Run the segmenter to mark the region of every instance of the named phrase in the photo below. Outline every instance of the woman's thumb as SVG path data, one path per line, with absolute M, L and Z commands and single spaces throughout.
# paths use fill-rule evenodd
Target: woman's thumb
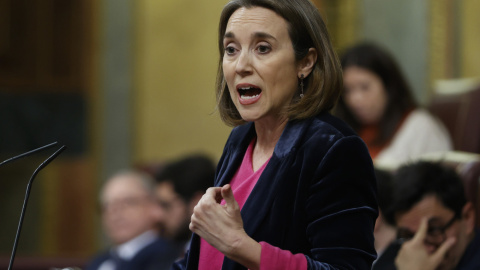
M 221 188 L 221 194 L 226 203 L 227 206 L 230 207 L 234 207 L 236 203 L 236 201 L 234 197 L 233 192 L 231 188 L 230 184 L 227 184 Z

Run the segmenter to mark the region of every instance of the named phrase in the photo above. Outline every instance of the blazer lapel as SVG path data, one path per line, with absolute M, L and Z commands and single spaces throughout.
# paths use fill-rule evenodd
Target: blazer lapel
M 222 168 L 218 168 L 217 175 L 221 177 L 215 180 L 215 186 L 222 186 L 229 183 L 232 179 L 236 172 L 240 166 L 245 154 L 247 148 L 252 139 L 255 137 L 255 129 L 253 123 L 250 122 L 242 126 L 235 128 L 228 143 L 225 147 L 227 148 L 224 155 L 223 160 L 218 163 L 222 164 Z
M 275 148 L 271 158 L 247 200 L 241 211 L 245 230 L 248 235 L 252 236 L 259 227 L 261 223 L 268 214 L 277 192 L 279 185 L 284 179 L 281 177 L 284 172 L 290 168 L 289 164 L 295 160 L 288 158 L 295 150 L 297 145 L 305 130 L 309 126 L 310 120 L 304 120 L 306 121 L 288 122 Z M 222 177 L 216 180 L 215 186 L 222 186 L 230 182 L 236 172 L 241 164 L 247 148 L 252 139 L 256 136 L 253 122 L 246 125 L 239 128 L 242 128 L 233 135 L 232 140 L 233 144 L 226 145 L 228 148 L 223 159 L 223 168 L 218 168 L 217 174 Z M 226 257 L 225 256 L 222 269 L 246 269 L 244 267 Z
M 287 170 L 289 170 L 291 163 L 295 161 L 291 156 L 295 152 L 298 144 L 312 120 L 308 120 L 288 122 L 274 150 L 274 153 L 244 205 L 241 211 L 245 230 L 248 235 L 252 236 L 267 215 L 278 192 L 277 191 L 283 180 L 284 182 L 289 180 L 284 178 Z

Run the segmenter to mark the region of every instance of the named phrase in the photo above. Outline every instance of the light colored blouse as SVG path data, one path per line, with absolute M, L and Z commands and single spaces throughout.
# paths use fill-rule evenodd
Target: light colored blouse
M 378 153 L 374 160 L 375 165 L 380 167 L 385 166 L 389 167 L 398 166 L 404 163 L 415 159 L 426 153 L 442 151 L 448 151 L 452 149 L 452 143 L 448 131 L 440 121 L 424 109 L 416 109 L 410 113 L 399 128 L 390 142 L 383 150 Z

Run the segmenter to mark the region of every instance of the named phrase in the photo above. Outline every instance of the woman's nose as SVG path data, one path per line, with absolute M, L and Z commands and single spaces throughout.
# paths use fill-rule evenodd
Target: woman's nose
M 237 74 L 244 76 L 249 74 L 252 72 L 251 59 L 250 60 L 251 56 L 250 53 L 247 51 L 242 51 L 239 56 L 237 60 L 236 66 L 236 70 Z
M 364 95 L 363 95 L 362 91 L 358 90 L 357 88 L 354 92 L 353 90 L 351 94 L 351 99 L 355 102 L 360 102 L 364 99 Z
M 348 94 L 345 95 L 345 100 L 349 106 L 350 107 L 361 106 L 359 105 L 363 103 L 363 96 L 361 92 L 356 89 L 353 89 L 349 90 Z

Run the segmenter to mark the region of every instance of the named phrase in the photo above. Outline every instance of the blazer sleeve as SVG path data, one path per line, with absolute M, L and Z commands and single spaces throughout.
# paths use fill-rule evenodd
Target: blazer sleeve
M 312 246 L 311 256 L 306 256 L 309 269 L 371 269 L 371 265 L 376 256 L 373 233 L 375 221 L 378 214 L 376 198 L 376 182 L 373 169 L 373 165 L 366 146 L 360 138 L 356 136 L 342 137 L 331 146 L 320 163 L 309 186 L 309 191 L 306 203 L 307 221 L 307 236 Z

